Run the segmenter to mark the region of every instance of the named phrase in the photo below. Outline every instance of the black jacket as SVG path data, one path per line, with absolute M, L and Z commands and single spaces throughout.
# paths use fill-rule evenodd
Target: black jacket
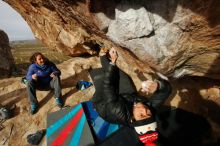
M 171 87 L 168 81 L 162 79 L 158 80 L 159 86 L 159 87 L 155 93 L 149 98 L 144 97 L 137 95 L 137 93 L 128 93 L 119 94 L 116 91 L 114 81 L 115 83 L 115 79 L 118 74 L 118 70 L 117 66 L 111 65 L 109 65 L 102 73 L 97 76 L 93 78 L 93 82 L 95 83 L 96 91 L 92 99 L 95 108 L 102 118 L 109 122 L 119 124 L 125 125 L 129 125 L 131 121 L 132 115 L 132 111 L 134 102 L 141 102 L 148 106 L 152 112 L 154 114 L 158 106 L 162 104 L 170 94 L 171 92 Z

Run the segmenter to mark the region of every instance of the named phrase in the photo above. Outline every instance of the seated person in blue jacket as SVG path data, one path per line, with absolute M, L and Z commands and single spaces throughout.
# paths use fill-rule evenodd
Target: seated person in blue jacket
M 36 97 L 36 89 L 42 90 L 47 89 L 53 89 L 55 93 L 55 97 L 56 103 L 59 107 L 62 107 L 63 106 L 63 102 L 61 98 L 61 86 L 60 79 L 61 71 L 57 68 L 55 64 L 49 61 L 42 53 L 38 52 L 35 52 L 30 58 L 30 62 L 32 63 L 29 67 L 26 77 L 27 81 L 28 80 L 27 84 L 27 88 L 28 96 L 30 103 L 31 107 L 30 110 L 31 114 L 35 114 L 37 112 L 38 106 L 38 101 Z
M 105 55 L 100 57 L 101 60 L 102 68 L 94 70 L 90 72 L 96 90 L 92 99 L 92 101 L 96 110 L 102 118 L 109 122 L 118 124 L 125 125 L 132 127 L 136 130 L 138 138 L 144 145 L 149 146 L 161 146 L 161 141 L 160 143 L 157 127 L 157 123 L 155 119 L 155 115 L 157 114 L 157 110 L 164 102 L 171 93 L 171 88 L 170 83 L 166 80 L 160 78 L 157 80 L 148 80 L 142 82 L 142 87 L 141 91 L 152 96 L 148 98 L 143 96 L 138 95 L 133 83 L 129 76 L 122 71 L 116 66 L 116 63 L 118 56 L 116 51 L 113 47 L 108 53 L 109 58 Z

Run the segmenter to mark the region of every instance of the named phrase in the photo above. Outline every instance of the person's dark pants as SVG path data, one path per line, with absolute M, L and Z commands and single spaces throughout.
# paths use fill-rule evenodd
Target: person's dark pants
M 34 80 L 28 81 L 27 88 L 26 86 L 28 94 L 28 98 L 32 106 L 32 104 L 37 104 L 38 102 L 36 96 L 36 89 L 41 90 L 52 90 L 50 89 L 54 90 L 54 97 L 56 98 L 60 98 L 61 96 L 61 87 L 60 78 L 56 76 L 50 81 L 51 82 L 47 85 L 42 85 L 38 83 L 38 82 Z

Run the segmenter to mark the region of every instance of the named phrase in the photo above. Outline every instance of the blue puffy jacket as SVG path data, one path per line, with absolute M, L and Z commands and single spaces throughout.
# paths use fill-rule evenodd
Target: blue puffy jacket
M 32 75 L 35 74 L 37 75 L 37 79 L 38 83 L 43 85 L 45 84 L 49 84 L 52 79 L 50 76 L 51 73 L 54 73 L 56 76 L 60 76 L 61 75 L 61 71 L 57 68 L 55 64 L 49 61 L 48 61 L 42 66 L 40 66 L 35 63 L 31 64 L 29 67 L 26 77 L 27 80 L 30 81 L 32 80 Z

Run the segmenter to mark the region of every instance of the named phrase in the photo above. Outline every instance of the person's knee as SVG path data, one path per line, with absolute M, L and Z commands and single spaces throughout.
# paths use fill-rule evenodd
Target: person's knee
M 60 84 L 60 77 L 59 76 L 55 76 L 54 78 L 53 76 L 53 82 L 56 84 Z
M 59 81 L 61 79 L 57 76 L 54 76 L 53 79 L 55 81 Z
M 53 79 L 51 85 L 53 88 L 60 87 L 61 86 L 60 79 L 58 76 L 57 76 L 53 77 Z
M 36 84 L 35 81 L 31 80 L 27 82 L 27 87 L 35 87 Z

